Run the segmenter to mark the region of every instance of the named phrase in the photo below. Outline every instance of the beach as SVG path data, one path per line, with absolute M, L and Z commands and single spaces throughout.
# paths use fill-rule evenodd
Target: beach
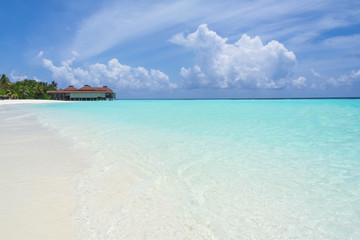
M 22 100 L 16 99 L 10 99 L 8 100 L 0 100 L 0 108 L 1 106 L 10 105 L 18 105 L 35 104 L 40 104 L 57 103 L 62 103 L 67 101 L 51 100 L 33 99 L 20 99 Z
M 356 99 L 318 100 L 197 100 L 190 101 L 172 100 L 79 101 L 70 103 L 13 105 L 0 106 L 1 139 L 0 144 L 0 239 L 75 239 L 79 240 L 98 239 L 261 239 L 360 239 L 358 207 L 360 197 L 359 184 L 360 102 Z M 31 103 L 31 101 L 20 101 L 17 103 Z
M 76 219 L 77 200 L 75 195 L 76 183 L 76 176 L 85 166 L 86 154 L 74 149 L 72 141 L 65 138 L 54 131 L 41 125 L 36 117 L 25 110 L 15 108 L 9 105 L 51 103 L 55 101 L 39 100 L 2 100 L 0 104 L 0 156 L 0 239 L 37 239 L 73 239 L 78 230 Z

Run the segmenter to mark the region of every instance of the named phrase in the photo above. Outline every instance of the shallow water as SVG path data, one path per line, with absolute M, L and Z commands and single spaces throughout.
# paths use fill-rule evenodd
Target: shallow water
M 89 161 L 89 168 L 80 174 L 78 190 L 79 202 L 78 220 L 82 226 L 76 239 L 324 239 L 360 239 L 360 100 L 243 100 L 149 101 L 140 101 L 84 102 L 23 106 L 37 114 L 43 124 L 56 128 L 64 135 L 74 138 L 82 148 L 89 149 L 93 156 Z

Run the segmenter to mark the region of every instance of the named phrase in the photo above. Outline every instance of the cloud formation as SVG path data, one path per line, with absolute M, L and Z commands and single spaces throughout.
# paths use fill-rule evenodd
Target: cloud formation
M 295 88 L 300 89 L 305 88 L 307 87 L 307 83 L 306 78 L 301 76 L 301 77 L 298 78 L 292 81 L 292 84 Z
M 121 90 L 148 90 L 155 91 L 170 90 L 177 87 L 175 83 L 170 82 L 169 77 L 164 73 L 158 70 L 153 70 L 155 69 L 148 70 L 143 67 L 138 67 L 134 68 L 129 66 L 120 64 L 116 58 L 111 59 L 107 64 L 97 63 L 84 66 L 84 68 L 76 67 L 72 67 L 72 65 L 78 55 L 77 53 L 73 53 L 75 56 L 67 61 L 63 61 L 60 66 L 55 66 L 51 60 L 43 58 L 43 66 L 52 72 L 53 78 L 63 80 L 65 80 L 67 84 L 78 86 L 85 84 L 93 84 L 97 86 L 105 85 L 114 86 L 114 88 Z
M 319 73 L 312 68 L 310 70 L 313 76 L 316 77 L 320 77 L 321 76 L 320 73 Z
M 190 68 L 182 68 L 180 74 L 183 80 L 184 87 L 189 89 L 196 88 L 238 88 L 249 89 L 253 88 L 274 89 L 295 85 L 297 87 L 305 85 L 305 78 L 301 77 L 293 81 L 292 79 L 293 71 L 296 65 L 296 59 L 295 54 L 284 47 L 285 46 L 277 41 L 272 41 L 264 45 L 259 37 L 252 38 L 245 34 L 236 43 L 232 44 L 227 43 L 227 39 L 219 36 L 213 31 L 209 30 L 206 24 L 199 26 L 195 32 L 185 36 L 181 33 L 174 36 L 169 41 L 189 48 L 195 51 L 195 65 Z
M 28 77 L 28 75 L 15 72 L 17 71 L 12 71 L 10 74 L 10 78 L 14 81 L 21 81 L 25 79 L 31 79 L 36 81 L 40 81 L 36 76 L 30 77 Z
M 199 14 L 199 10 L 195 11 L 187 11 L 190 9 L 195 9 L 197 5 L 193 1 L 185 0 L 167 1 L 157 0 L 155 1 L 128 1 L 125 3 L 122 1 L 111 1 L 98 11 L 81 22 L 72 43 L 67 50 L 74 49 L 80 53 L 82 58 L 86 58 L 98 55 L 122 43 L 161 31 L 195 17 Z
M 10 78 L 15 81 L 21 81 L 25 79 L 29 79 L 27 75 L 15 73 L 17 72 L 13 71 L 10 73 Z
M 158 34 L 168 29 L 176 29 L 183 24 L 196 26 L 200 23 L 205 22 L 211 24 L 215 24 L 221 28 L 236 30 L 240 29 L 253 35 L 261 34 L 264 39 L 286 39 L 294 42 L 294 46 L 315 39 L 322 31 L 336 27 L 346 26 L 358 23 L 358 11 L 345 11 L 344 7 L 349 7 L 349 3 L 343 3 L 336 0 L 303 0 L 300 4 L 293 0 L 287 2 L 258 0 L 248 1 L 238 1 L 228 0 L 224 1 L 186 0 L 178 0 L 168 1 L 160 0 L 148 1 L 140 0 L 138 1 L 104 1 L 97 10 L 84 18 L 75 25 L 77 29 L 70 45 L 64 50 L 67 52 L 74 49 L 78 51 L 84 59 L 100 54 L 122 43 L 141 38 L 149 35 Z M 300 18 L 299 16 L 308 16 L 312 16 Z
M 333 87 L 360 87 L 360 70 L 356 71 L 352 70 L 351 74 L 345 75 L 341 75 L 341 76 L 337 78 L 331 77 L 331 78 L 327 80 L 327 84 Z

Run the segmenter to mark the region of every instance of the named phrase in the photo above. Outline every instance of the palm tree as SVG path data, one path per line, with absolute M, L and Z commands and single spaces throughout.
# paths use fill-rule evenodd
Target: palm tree
M 54 81 L 53 80 L 49 86 L 49 90 L 57 90 L 57 86 L 58 84 Z
M 51 82 L 51 84 L 44 82 L 38 82 L 34 80 L 28 79 L 26 79 L 12 83 L 10 81 L 5 74 L 2 74 L 0 80 L 0 95 L 4 95 L 4 94 L 8 95 L 12 98 L 18 98 L 22 99 L 26 98 L 37 99 L 48 99 L 49 97 L 46 92 L 49 90 L 57 90 L 57 83 L 54 81 Z
M 2 74 L 0 80 L 0 89 L 4 88 L 8 88 L 11 84 L 11 83 L 8 77 L 4 74 Z
M 29 89 L 25 86 L 21 86 L 18 88 L 18 92 L 20 99 L 25 99 L 29 97 L 30 93 Z
M 36 86 L 35 84 L 34 91 L 34 97 L 37 99 L 43 98 L 44 93 L 46 92 L 44 87 L 43 84 L 39 83 Z

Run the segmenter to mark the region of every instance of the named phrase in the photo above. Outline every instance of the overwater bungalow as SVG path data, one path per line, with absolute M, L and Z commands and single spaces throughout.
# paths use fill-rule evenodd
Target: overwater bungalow
M 73 86 L 70 86 L 64 89 L 60 89 L 56 91 L 47 91 L 47 92 L 53 100 L 78 101 L 87 101 L 108 100 L 114 100 L 116 97 L 116 93 L 115 93 L 110 89 L 106 86 L 100 87 L 92 87 L 88 85 L 84 85 L 83 87 L 78 89 Z

